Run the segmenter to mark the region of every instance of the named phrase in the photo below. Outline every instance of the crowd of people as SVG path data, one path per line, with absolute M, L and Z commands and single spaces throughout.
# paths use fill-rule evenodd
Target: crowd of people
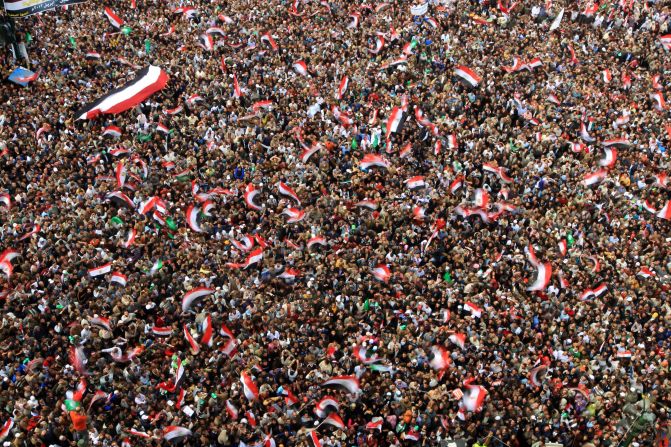
M 29 60 L 6 58 L 6 73 L 21 63 L 37 74 L 25 87 L 4 83 L 0 100 L 0 343 L 0 444 L 8 446 L 154 446 L 172 443 L 189 446 L 545 446 L 668 446 L 671 399 L 671 183 L 671 119 L 666 101 L 671 90 L 671 5 L 663 0 L 575 1 L 448 0 L 369 2 L 294 0 L 201 1 L 111 0 L 105 4 L 91 1 L 16 20 L 17 39 L 25 44 Z M 164 88 L 123 112 L 81 119 L 81 108 L 129 82 L 147 66 L 159 67 L 169 78 Z

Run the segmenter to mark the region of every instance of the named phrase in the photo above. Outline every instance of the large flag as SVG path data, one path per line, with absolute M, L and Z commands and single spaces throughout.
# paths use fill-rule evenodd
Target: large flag
M 82 3 L 86 0 L 8 0 L 4 0 L 4 7 L 9 17 L 23 17 L 54 9 L 59 6 L 64 6 L 72 4 Z
M 150 65 L 138 72 L 136 78 L 120 88 L 113 91 L 93 102 L 88 104 L 76 113 L 78 119 L 93 119 L 101 114 L 117 114 L 125 111 L 139 104 L 155 93 L 166 87 L 169 77 L 160 67 Z

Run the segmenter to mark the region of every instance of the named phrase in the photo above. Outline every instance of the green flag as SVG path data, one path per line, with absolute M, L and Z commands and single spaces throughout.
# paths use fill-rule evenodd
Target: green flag
M 32 42 L 32 35 L 28 32 L 27 32 L 25 37 L 26 43 L 28 43 Z
M 356 150 L 358 147 L 358 145 L 355 138 L 353 138 L 351 144 L 351 149 Z
M 449 283 L 447 284 L 452 284 L 453 282 L 453 280 L 450 273 L 447 270 L 444 274 L 443 279 Z
M 132 31 L 132 29 L 128 26 L 123 26 L 121 30 L 124 35 L 129 35 Z
M 175 222 L 172 217 L 168 217 L 165 219 L 167 227 L 172 230 L 176 230 L 177 228 L 177 226 Z
M 367 298 L 364 304 L 364 310 L 367 311 L 368 311 L 370 307 L 369 301 Z
M 152 275 L 158 271 L 163 267 L 163 263 L 161 259 L 158 259 L 151 268 L 149 272 L 149 275 Z
M 65 406 L 68 412 L 69 411 L 73 411 L 80 407 L 80 403 L 77 401 L 70 399 L 66 399 L 65 402 Z
M 379 143 L 379 136 L 376 132 L 373 136 L 373 138 L 371 144 L 373 148 L 377 148 L 377 147 Z
M 152 136 L 153 135 L 149 134 L 138 133 L 138 137 L 137 137 L 139 142 L 147 142 L 152 140 Z
M 123 225 L 123 221 L 117 216 L 115 216 L 110 219 L 111 224 L 112 223 L 118 225 Z
M 145 45 L 145 51 L 148 55 L 151 51 L 151 41 L 149 39 L 145 39 L 144 43 Z
M 70 36 L 69 39 L 69 41 L 72 47 L 75 48 L 77 47 L 76 42 L 74 37 Z

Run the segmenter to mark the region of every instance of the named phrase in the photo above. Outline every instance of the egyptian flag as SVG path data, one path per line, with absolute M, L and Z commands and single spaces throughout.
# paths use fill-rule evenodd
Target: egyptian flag
M 295 223 L 299 222 L 303 220 L 305 216 L 305 211 L 292 207 L 293 208 L 288 208 L 284 210 L 283 210 L 282 214 L 285 215 L 290 216 L 286 223 Z
M 375 278 L 380 281 L 385 283 L 388 282 L 391 277 L 391 272 L 388 266 L 384 264 L 379 264 L 378 266 L 373 269 L 372 268 L 372 273 Z
M 348 87 L 349 82 L 349 78 L 347 76 L 343 76 L 343 77 L 340 82 L 337 92 L 337 100 L 341 100 L 345 93 Z
M 229 418 L 233 420 L 237 420 L 239 415 L 238 409 L 236 408 L 230 400 L 227 400 L 225 405 L 227 414 L 228 414 Z
M 659 38 L 660 42 L 664 49 L 668 51 L 671 50 L 671 34 L 666 34 L 668 35 L 660 36 Z
M 615 138 L 617 139 L 612 139 L 606 140 L 602 142 L 602 145 L 607 148 L 614 148 L 625 149 L 630 147 L 631 143 L 625 138 Z
M 380 35 L 379 34 L 376 38 L 375 48 L 373 49 L 368 49 L 369 53 L 373 54 L 377 54 L 380 52 L 384 45 L 385 41 L 384 42 L 384 37 Z
M 473 317 L 475 317 L 480 318 L 482 314 L 482 309 L 473 303 L 469 301 L 464 304 L 463 309 L 466 311 L 470 312 Z
M 94 277 L 106 274 L 110 272 L 112 263 L 110 262 L 99 267 L 93 268 L 88 270 L 88 272 L 89 276 Z
M 275 41 L 270 33 L 271 32 L 265 32 L 261 37 L 261 41 L 266 43 L 270 45 L 273 51 L 277 51 L 279 48 L 278 44 Z
M 671 200 L 669 200 L 664 206 L 657 214 L 657 217 L 667 220 L 671 220 Z
M 172 333 L 172 328 L 170 327 L 161 327 L 153 326 L 151 330 L 154 335 L 159 336 L 170 336 Z
M 435 370 L 442 371 L 446 369 L 450 366 L 451 362 L 450 354 L 446 349 L 441 346 L 433 346 L 431 349 L 433 357 L 428 364 Z
M 168 81 L 168 76 L 161 68 L 151 65 L 137 72 L 135 79 L 116 89 L 95 101 L 86 105 L 76 113 L 77 119 L 93 119 L 101 114 L 118 114 L 134 107 L 142 102 L 153 94 L 163 89 L 166 85 Z
M 463 186 L 464 180 L 465 180 L 463 175 L 458 175 L 452 182 L 449 189 L 452 194 L 455 194 L 457 190 Z
M 163 436 L 163 440 L 170 441 L 185 437 L 192 435 L 192 432 L 188 429 L 184 427 L 174 426 L 169 426 L 164 429 Z
M 184 335 L 191 348 L 192 354 L 197 355 L 200 351 L 200 347 L 193 337 L 192 336 L 187 326 L 183 324 L 183 329 Z
M 468 385 L 464 394 L 462 400 L 463 405 L 466 410 L 472 412 L 477 412 L 481 410 L 485 399 L 486 398 L 487 392 L 485 388 L 481 386 L 477 385 Z
M 656 92 L 651 95 L 651 98 L 656 102 L 655 107 L 658 111 L 662 111 L 666 109 L 665 99 L 664 98 L 662 92 Z
M 87 52 L 85 56 L 85 59 L 89 61 L 97 61 L 101 59 L 101 58 L 100 54 L 94 51 L 89 51 L 91 52 Z
M 198 287 L 191 290 L 184 295 L 182 301 L 182 311 L 187 312 L 195 301 L 200 298 L 214 293 L 214 289 L 203 287 Z
M 314 412 L 318 417 L 323 418 L 329 414 L 333 412 L 339 411 L 339 405 L 337 401 L 333 397 L 329 396 L 325 396 L 320 400 L 317 403 L 315 407 Z
M 69 354 L 69 361 L 72 366 L 78 373 L 82 375 L 86 375 L 86 364 L 87 360 L 83 348 L 80 346 L 71 346 Z
M 611 168 L 614 166 L 617 159 L 617 151 L 616 149 L 606 148 L 605 151 L 605 157 L 601 160 L 599 161 L 599 165 L 604 167 Z
M 129 231 L 127 240 L 122 243 L 123 248 L 128 248 L 134 243 L 137 233 L 137 229 L 133 228 Z
M 449 336 L 448 339 L 453 343 L 460 347 L 462 350 L 465 349 L 465 344 L 466 338 L 465 334 L 461 333 L 454 333 Z
M 343 430 L 345 429 L 345 425 L 343 421 L 340 416 L 336 413 L 332 413 L 324 419 L 320 425 L 323 424 L 331 425 L 337 429 Z
M 7 193 L 3 193 L 1 194 L 0 195 L 0 204 L 4 204 L 8 209 L 11 208 L 11 198 L 9 194 Z
M 558 244 L 559 250 L 561 255 L 564 256 L 567 254 L 567 244 L 566 239 L 562 239 Z
M 545 290 L 549 284 L 551 279 L 552 272 L 552 268 L 551 263 L 540 263 L 536 266 L 537 268 L 537 277 L 535 281 L 527 290 L 532 291 L 540 291 Z
M 123 287 L 125 287 L 127 283 L 127 276 L 119 272 L 113 272 L 113 273 L 110 279 L 110 282 L 116 283 Z
M 363 200 L 354 204 L 355 208 L 356 207 L 366 208 L 372 211 L 374 211 L 378 209 L 378 205 L 375 201 L 371 200 Z
M 322 447 L 322 445 L 317 435 L 317 434 L 316 430 L 313 430 L 308 433 L 307 437 L 308 439 L 308 443 L 310 447 Z
M 261 191 L 256 190 L 253 184 L 249 183 L 246 188 L 246 192 L 244 194 L 244 200 L 247 206 L 252 209 L 259 211 L 262 210 L 262 207 L 254 203 L 254 199 Z
M 360 167 L 363 169 L 368 169 L 372 167 L 380 167 L 385 169 L 389 169 L 390 165 L 389 161 L 383 157 L 379 155 L 375 154 L 366 154 L 363 158 L 360 163 Z
M 106 127 L 105 127 L 103 132 L 102 135 L 105 136 L 111 136 L 115 138 L 119 138 L 122 134 L 122 132 L 120 128 L 116 126 L 111 125 Z
M 200 208 L 193 205 L 190 205 L 187 210 L 186 216 L 189 227 L 195 232 L 203 232 L 202 228 L 198 225 L 198 216 L 200 212 Z
M 105 16 L 107 17 L 111 24 L 113 26 L 118 29 L 124 24 L 124 22 L 121 18 L 117 16 L 111 8 L 107 7 L 105 7 L 104 12 Z
M 585 141 L 589 143 L 591 143 L 595 141 L 595 139 L 588 134 L 587 128 L 584 122 L 581 122 L 580 130 L 581 138 Z
M 311 238 L 310 238 L 307 243 L 307 247 L 308 249 L 312 248 L 312 246 L 317 244 L 320 245 L 324 246 L 328 243 L 327 242 L 325 238 L 321 236 L 315 236 Z
M 214 42 L 212 36 L 209 34 L 204 34 L 200 36 L 199 41 L 200 45 L 207 51 L 212 51 L 214 48 Z
M 238 98 L 242 97 L 242 93 L 238 83 L 238 80 L 236 74 L 233 74 L 234 94 L 234 98 Z
M 403 124 L 405 120 L 405 115 L 401 107 L 394 107 L 391 113 L 387 122 L 386 129 L 386 138 L 388 139 L 391 133 L 397 133 L 401 129 Z
M 294 280 L 295 278 L 300 276 L 300 272 L 298 270 L 291 268 L 287 267 L 278 277 L 285 280 L 290 281 Z
M 475 87 L 481 82 L 482 78 L 479 76 L 472 70 L 467 67 L 462 65 L 458 65 L 455 69 L 454 73 L 471 86 Z
M 280 181 L 277 185 L 279 193 L 282 195 L 289 197 L 296 201 L 300 206 L 301 202 L 297 195 L 289 186 L 284 183 Z
M 244 371 L 241 374 L 240 380 L 243 386 L 243 392 L 245 396 L 249 401 L 253 401 L 258 399 L 259 393 L 257 385 L 253 381 L 251 377 Z
M 413 429 L 410 430 L 404 434 L 404 439 L 406 440 L 415 441 L 419 441 L 420 437 L 419 433 Z
M 529 378 L 530 383 L 535 387 L 541 387 L 548 368 L 544 365 L 540 365 L 530 371 Z
M 356 376 L 336 376 L 322 383 L 320 387 L 328 388 L 332 388 L 337 389 L 344 390 L 351 394 L 356 394 L 360 392 L 360 386 L 359 381 Z
M 382 431 L 382 426 L 385 420 L 381 417 L 373 417 L 370 422 L 366 424 L 366 429 L 369 430 L 377 430 Z
M 605 169 L 601 169 L 593 173 L 585 174 L 583 181 L 583 185 L 590 186 L 598 183 L 602 181 L 606 178 L 607 172 Z
M 303 76 L 307 76 L 308 72 L 307 66 L 305 62 L 302 60 L 300 60 L 293 63 L 293 69 L 299 74 Z
M 14 425 L 14 422 L 12 418 L 9 418 L 2 427 L 0 431 L 0 441 L 4 441 L 4 439 L 6 439 Z
M 655 273 L 647 267 L 643 266 L 645 267 L 641 267 L 641 268 L 637 274 L 637 275 L 642 277 L 646 279 L 651 277 L 654 276 Z

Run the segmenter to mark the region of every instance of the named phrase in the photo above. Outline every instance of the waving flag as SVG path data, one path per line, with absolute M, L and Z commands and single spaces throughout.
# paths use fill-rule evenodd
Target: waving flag
M 182 301 L 182 311 L 187 312 L 195 301 L 198 299 L 211 294 L 214 293 L 214 289 L 203 287 L 198 287 L 191 290 L 184 295 Z
M 475 87 L 481 82 L 482 78 L 478 75 L 474 71 L 467 67 L 462 65 L 458 65 L 454 71 L 455 75 L 456 75 L 470 85 L 470 86 Z
M 337 92 L 337 99 L 340 100 L 342 99 L 348 87 L 349 82 L 349 78 L 347 76 L 343 76 L 343 77 L 340 82 Z
M 607 175 L 607 170 L 603 169 L 598 170 L 598 171 L 591 173 L 585 175 L 583 181 L 583 185 L 590 186 L 599 183 L 605 179 Z
M 487 395 L 487 391 L 484 387 L 477 385 L 468 385 L 463 395 L 462 402 L 463 405 L 466 410 L 472 412 L 479 412 L 482 408 L 485 399 Z
M 394 107 L 388 119 L 386 127 L 386 138 L 388 139 L 391 134 L 398 132 L 401 128 L 405 119 L 403 110 L 399 107 Z
M 243 386 L 243 392 L 246 398 L 250 401 L 254 401 L 258 399 L 259 393 L 257 386 L 252 379 L 244 370 L 241 374 L 240 380 Z
M 122 134 L 122 132 L 120 128 L 116 126 L 111 125 L 106 127 L 105 127 L 102 134 L 104 136 L 111 136 L 115 138 L 119 138 Z
M 308 249 L 312 248 L 312 246 L 316 245 L 320 245 L 325 246 L 327 243 L 325 238 L 321 236 L 314 236 L 308 240 L 307 244 L 306 244 Z
M 599 165 L 604 167 L 611 168 L 615 165 L 617 158 L 617 150 L 615 149 L 607 148 L 603 151 L 605 151 L 605 156 L 603 159 L 599 161 Z
M 99 267 L 93 268 L 88 270 L 88 272 L 89 276 L 94 277 L 106 274 L 110 272 L 112 263 L 110 262 Z
M 358 394 L 360 390 L 359 380 L 354 376 L 336 376 L 322 383 L 320 386 L 326 388 L 332 388 L 344 390 L 351 394 Z
M 548 367 L 544 365 L 540 365 L 530 371 L 529 376 L 529 381 L 533 386 L 538 388 L 542 386 L 542 382 L 546 373 L 547 373 Z
M 377 36 L 376 37 L 375 44 L 375 48 L 373 49 L 368 49 L 369 53 L 374 54 L 378 54 L 382 49 L 384 45 L 385 41 L 383 36 L 379 35 Z
M 79 374 L 83 375 L 87 375 L 86 368 L 86 364 L 87 360 L 82 346 L 70 346 L 69 360 L 71 365 Z
M 360 167 L 363 169 L 368 169 L 372 167 L 380 167 L 385 169 L 389 169 L 390 165 L 389 161 L 383 157 L 379 155 L 375 154 L 366 154 L 363 158 L 360 163 Z
M 463 309 L 466 311 L 470 312 L 472 316 L 477 318 L 481 318 L 482 314 L 482 309 L 473 303 L 469 301 L 464 304 Z
M 379 264 L 378 266 L 373 269 L 372 268 L 372 273 L 375 278 L 380 281 L 385 283 L 388 282 L 391 277 L 391 272 L 388 266 L 384 264 Z
M 453 333 L 455 334 L 451 334 L 448 338 L 450 341 L 458 346 L 463 350 L 465 347 L 466 335 L 462 333 Z
M 385 420 L 381 417 L 373 417 L 370 423 L 369 421 L 366 425 L 366 429 L 369 430 L 378 430 L 381 432 L 384 421 Z
M 192 435 L 192 432 L 188 429 L 184 427 L 174 426 L 169 426 L 164 429 L 163 434 L 163 438 L 167 441 L 171 441 Z
M 241 90 L 239 86 L 238 81 L 236 74 L 233 74 L 234 94 L 233 96 L 236 98 L 239 98 L 243 96 Z
M 278 190 L 280 194 L 291 198 L 296 201 L 300 206 L 301 202 L 297 195 L 289 186 L 284 183 L 280 181 L 280 182 L 277 183 Z
M 119 272 L 113 272 L 113 273 L 110 279 L 110 282 L 116 283 L 123 287 L 125 287 L 127 283 L 127 276 Z
M 104 7 L 104 13 L 107 18 L 111 24 L 113 26 L 118 29 L 124 24 L 124 21 L 116 15 L 112 9 L 108 7 Z
M 339 405 L 337 401 L 333 397 L 329 396 L 325 396 L 317 402 L 315 407 L 314 412 L 319 418 L 325 418 L 328 414 L 339 411 Z
M 303 76 L 307 76 L 308 74 L 307 64 L 302 60 L 299 60 L 293 63 L 293 69 L 299 74 Z
M 322 447 L 322 445 L 317 435 L 317 431 L 316 430 L 312 430 L 307 433 L 308 445 L 311 447 Z
M 552 267 L 550 263 L 540 263 L 536 266 L 537 270 L 537 277 L 535 281 L 527 290 L 532 291 L 541 291 L 546 289 L 550 282 L 552 274 Z
M 615 138 L 617 139 L 612 139 L 606 140 L 602 142 L 602 145 L 607 148 L 614 148 L 625 149 L 630 147 L 631 143 L 625 138 Z
M 199 345 L 193 337 L 185 323 L 183 326 L 183 332 L 186 339 L 190 346 L 193 355 L 197 355 L 200 351 L 200 347 Z
M 187 210 L 186 215 L 187 221 L 189 226 L 193 231 L 198 232 L 204 232 L 204 230 L 199 226 L 198 221 L 198 216 L 200 212 L 199 208 L 193 205 L 190 205 Z
M 303 146 L 303 150 L 300 156 L 302 162 L 305 163 L 317 152 L 321 149 L 321 144 L 317 143 L 316 143 L 311 146 L 312 147 Z
M 332 413 L 324 419 L 321 423 L 320 425 L 324 424 L 333 426 L 337 429 L 344 430 L 346 426 L 340 417 L 337 413 Z
M 637 274 L 637 276 L 640 276 L 646 279 L 651 277 L 655 275 L 655 273 L 647 267 L 646 266 L 642 266 L 644 267 L 641 267 Z
M 375 201 L 369 200 L 362 200 L 354 204 L 357 207 L 366 208 L 372 211 L 374 211 L 378 209 L 378 205 Z
M 283 210 L 282 214 L 285 215 L 289 216 L 289 219 L 287 219 L 287 223 L 296 223 L 302 221 L 305 217 L 306 214 L 305 211 L 292 207 L 293 208 L 288 208 Z
M 430 366 L 435 370 L 441 371 L 446 369 L 450 366 L 451 362 L 450 354 L 446 349 L 441 346 L 432 346 L 431 351 L 433 356 L 429 363 Z
M 153 326 L 151 330 L 154 335 L 159 336 L 169 336 L 171 335 L 173 331 L 171 327 L 161 327 Z
M 12 418 L 9 418 L 3 425 L 1 430 L 0 428 L 0 441 L 4 441 L 6 439 L 14 425 L 14 422 Z
M 669 200 L 664 206 L 657 214 L 657 217 L 663 219 L 667 220 L 671 220 L 671 200 Z
M 127 83 L 120 88 L 113 91 L 93 102 L 86 105 L 75 114 L 80 119 L 93 119 L 102 114 L 116 114 L 121 113 L 134 107 L 165 87 L 169 79 L 167 75 L 161 68 L 154 66 L 148 66 L 137 73 L 135 79 Z
M 660 36 L 659 39 L 661 44 L 666 51 L 667 51 L 671 50 L 671 34 L 666 34 L 668 35 Z
M 245 191 L 244 198 L 245 202 L 249 208 L 259 211 L 263 209 L 262 207 L 254 203 L 254 199 L 261 191 L 256 190 L 253 184 L 249 183 L 246 188 L 246 193 Z

